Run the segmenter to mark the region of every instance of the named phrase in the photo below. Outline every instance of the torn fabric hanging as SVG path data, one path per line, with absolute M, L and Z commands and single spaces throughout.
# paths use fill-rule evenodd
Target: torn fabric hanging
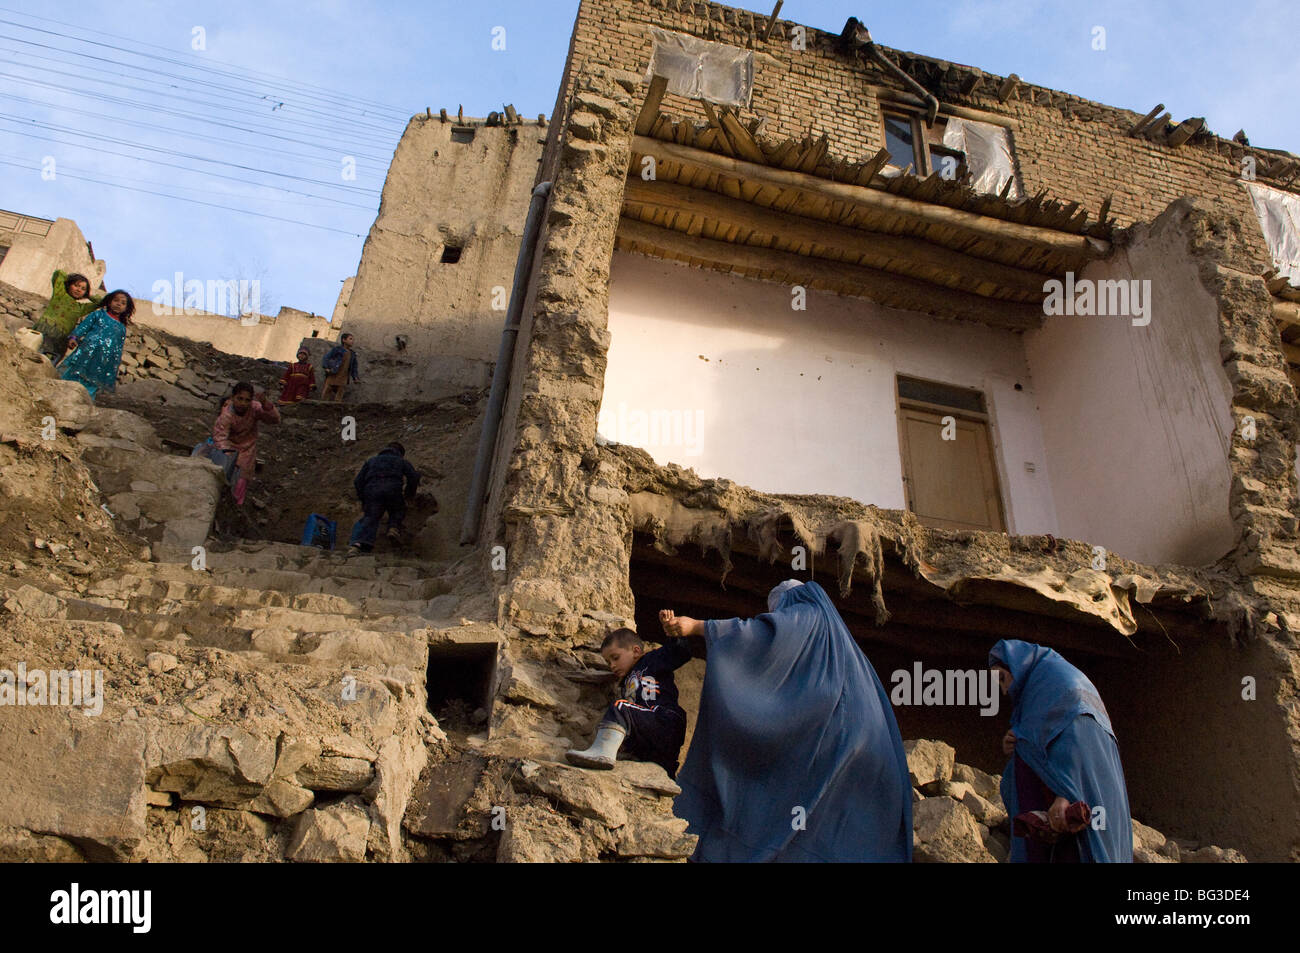
M 1254 182 L 1243 182 L 1247 189 L 1279 275 L 1286 277 L 1292 286 L 1300 286 L 1300 196 Z
M 647 83 L 656 75 L 668 78 L 668 92 L 692 99 L 702 99 L 715 104 L 748 107 L 753 92 L 753 52 L 652 27 L 651 32 L 655 44 L 646 78 Z
M 996 125 L 953 117 L 949 117 L 945 125 L 943 146 L 965 153 L 967 166 L 970 171 L 974 190 L 981 193 L 1000 194 L 1008 179 L 1012 181 L 1008 199 L 1020 198 L 1019 184 L 1015 181 L 1014 164 L 1008 130 Z

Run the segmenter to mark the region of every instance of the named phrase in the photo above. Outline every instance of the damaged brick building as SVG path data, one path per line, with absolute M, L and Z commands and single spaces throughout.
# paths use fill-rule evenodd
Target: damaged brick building
M 522 245 L 462 538 L 479 544 L 513 651 L 545 663 L 559 646 L 590 647 L 613 621 L 628 618 L 650 633 L 660 607 L 703 618 L 755 615 L 769 586 L 788 576 L 834 580 L 846 621 L 884 679 L 895 669 L 980 667 L 997 638 L 1024 638 L 1059 648 L 1090 673 L 1108 704 L 1121 743 L 1134 813 L 1174 832 L 1240 847 L 1254 859 L 1295 859 L 1300 848 L 1300 723 L 1296 711 L 1300 554 L 1297 550 L 1296 394 L 1288 375 L 1297 296 L 1251 198 L 1284 196 L 1300 166 L 1291 155 L 1218 138 L 1198 118 L 1176 123 L 1158 107 L 1145 116 L 968 67 L 877 46 L 857 21 L 834 34 L 715 4 L 674 0 L 582 0 L 522 235 Z M 898 708 L 903 736 L 945 738 L 987 771 L 999 768 L 1002 721 L 948 708 Z M 1044 304 L 1054 280 L 1071 302 L 1061 314 Z M 1097 301 L 1074 295 L 1091 281 Z
M 96 717 L 52 706 L 0 708 L 0 860 L 479 861 L 684 860 L 695 846 L 671 808 L 679 788 L 658 765 L 623 760 L 608 772 L 569 767 L 563 751 L 590 736 L 613 680 L 597 650 L 609 627 L 629 623 L 654 640 L 662 607 L 697 618 L 753 617 L 773 584 L 792 576 L 823 582 L 888 690 L 896 672 L 982 670 L 994 641 L 1016 637 L 1058 648 L 1096 683 L 1116 728 L 1135 820 L 1137 860 L 1300 860 L 1300 557 L 1295 366 L 1300 366 L 1300 159 L 1153 109 L 1146 115 L 876 44 L 856 19 L 832 33 L 702 1 L 581 0 L 550 123 L 506 110 L 481 120 L 430 108 L 411 119 L 388 174 L 379 215 L 334 314 L 360 341 L 367 385 L 347 407 L 359 439 L 339 453 L 338 405 L 304 401 L 259 445 L 268 497 L 262 536 L 214 531 L 223 476 L 188 452 L 210 422 L 205 401 L 241 378 L 274 384 L 268 367 L 164 334 L 138 337 L 148 399 L 89 397 L 42 358 L 0 333 L 0 603 L 4 656 L 34 669 L 104 671 Z M 918 860 L 1005 861 L 1009 825 L 996 788 L 1008 712 L 920 700 L 894 707 L 909 752 Z M 417 545 L 349 559 L 296 544 L 302 521 L 334 495 L 342 521 L 355 466 L 398 435 L 438 497 Z M 11 331 L 33 323 L 45 301 L 0 285 L 0 318 Z M 706 667 L 698 658 L 677 672 L 690 735 Z M 161 350 L 183 365 L 208 365 L 186 395 L 157 373 Z M 329 458 L 307 482 L 295 466 Z

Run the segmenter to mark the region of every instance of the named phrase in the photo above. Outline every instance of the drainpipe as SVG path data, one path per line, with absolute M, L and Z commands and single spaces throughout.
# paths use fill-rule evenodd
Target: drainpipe
M 545 205 L 551 189 L 550 181 L 538 185 L 533 191 L 515 270 L 507 315 L 503 329 L 487 407 L 478 446 L 467 506 L 460 539 L 460 545 L 471 545 L 477 541 L 481 517 L 506 394 L 509 384 L 518 332 Z
M 936 97 L 927 90 L 886 56 L 873 41 L 868 29 L 855 18 L 849 18 L 842 35 L 854 49 L 884 68 L 888 73 L 898 79 L 914 93 L 925 101 L 927 108 L 927 126 L 933 126 L 938 114 L 939 102 Z

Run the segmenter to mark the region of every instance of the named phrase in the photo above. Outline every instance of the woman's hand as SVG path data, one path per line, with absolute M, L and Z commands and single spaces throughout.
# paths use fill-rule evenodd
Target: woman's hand
M 1002 746 L 1004 754 L 1011 755 L 1015 751 L 1016 737 L 1013 731 L 1008 730 L 1003 737 L 1002 742 Z
M 1065 813 L 1070 803 L 1066 798 L 1058 796 L 1053 802 L 1048 811 L 1048 820 L 1053 831 L 1062 832 L 1067 831 L 1067 826 L 1065 818 Z
M 703 623 L 690 617 L 676 616 L 672 610 L 664 609 L 659 612 L 660 621 L 666 635 L 675 638 L 703 635 Z

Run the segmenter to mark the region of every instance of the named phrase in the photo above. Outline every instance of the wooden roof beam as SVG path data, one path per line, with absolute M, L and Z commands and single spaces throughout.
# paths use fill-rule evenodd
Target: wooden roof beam
M 681 146 L 638 135 L 632 144 L 634 152 L 716 171 L 742 179 L 782 189 L 791 188 L 829 200 L 855 203 L 869 209 L 908 217 L 925 223 L 950 227 L 967 238 L 1021 243 L 1087 260 L 1103 257 L 1110 251 L 1110 243 L 1095 238 L 1011 222 L 971 212 L 894 195 L 879 189 L 831 181 L 804 173 L 771 167 Z
M 973 293 L 937 286 L 920 280 L 864 266 L 804 256 L 794 253 L 686 235 L 674 229 L 658 227 L 624 217 L 620 221 L 617 235 L 620 242 L 635 242 L 653 256 L 651 249 L 659 249 L 668 257 L 704 261 L 723 270 L 780 275 L 782 282 L 868 298 L 886 307 L 972 321 L 1010 330 L 1026 330 L 1042 326 L 1043 312 L 1041 305 L 984 298 Z
M 717 193 L 662 181 L 647 182 L 634 175 L 627 182 L 624 201 L 688 215 L 699 215 L 791 242 L 814 244 L 847 256 L 864 256 L 864 264 L 884 270 L 899 271 L 888 266 L 892 260 L 916 266 L 904 273 L 950 287 L 982 285 L 1019 293 L 1042 301 L 1044 280 L 1052 276 L 979 258 L 916 238 L 873 232 L 798 215 L 793 209 L 783 212 L 728 198 Z
M 661 104 L 667 89 L 668 78 L 656 75 L 652 80 L 645 100 L 635 125 L 635 131 L 638 136 L 644 136 L 649 134 L 655 126 Z

